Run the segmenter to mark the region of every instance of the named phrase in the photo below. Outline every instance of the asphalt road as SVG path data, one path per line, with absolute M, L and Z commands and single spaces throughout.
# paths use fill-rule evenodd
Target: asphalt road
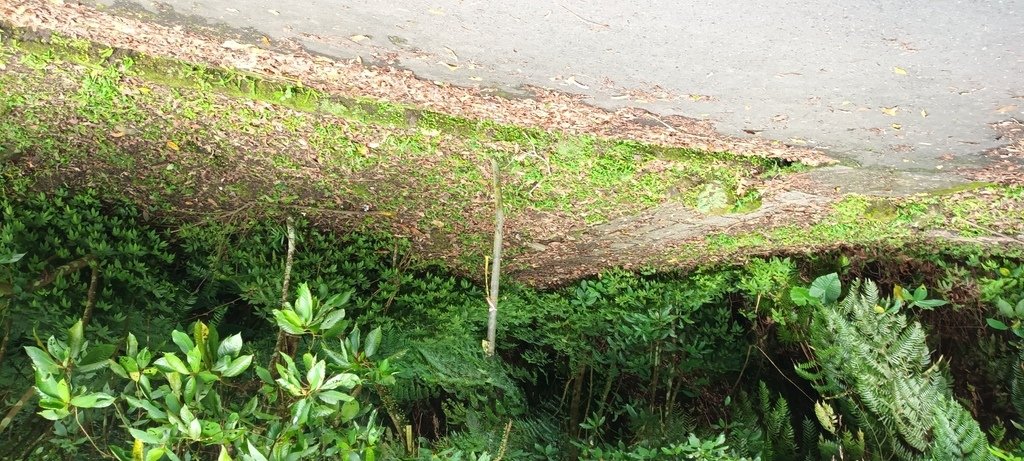
M 458 84 L 491 86 L 515 94 L 525 84 L 582 94 L 595 104 L 608 107 L 635 105 L 660 113 L 712 119 L 723 132 L 743 136 L 759 136 L 823 148 L 838 157 L 871 170 L 894 170 L 918 176 L 981 162 L 981 152 L 999 144 L 989 123 L 1014 117 L 1024 119 L 1024 0 L 985 1 L 921 0 L 890 1 L 772 0 L 640 1 L 524 0 L 512 2 L 441 0 L 380 1 L 271 0 L 164 0 L 163 4 L 118 0 L 116 7 L 141 7 L 176 21 L 201 22 L 254 32 L 276 40 L 292 40 L 312 51 L 338 57 L 374 60 L 386 55 L 425 78 Z

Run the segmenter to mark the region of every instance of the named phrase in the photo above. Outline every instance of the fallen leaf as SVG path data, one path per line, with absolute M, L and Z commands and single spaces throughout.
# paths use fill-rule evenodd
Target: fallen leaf
M 166 143 L 166 147 L 171 150 L 176 152 L 180 151 L 180 147 L 173 141 L 167 141 Z
M 1018 107 L 1015 105 L 1007 105 L 997 109 L 996 112 L 1001 113 L 999 114 L 1004 114 L 1015 111 Z
M 569 78 L 565 80 L 566 83 L 573 84 L 583 89 L 589 89 L 589 86 L 583 84 L 578 82 L 575 78 L 574 76 L 570 76 Z
M 920 112 L 922 118 L 928 117 L 928 112 L 926 110 L 922 109 Z
M 893 67 L 893 72 L 898 75 L 907 75 L 907 71 L 904 69 L 900 67 Z
M 224 42 L 223 42 L 221 46 L 228 49 L 233 50 L 238 50 L 245 49 L 249 47 L 249 45 L 239 43 L 233 40 L 229 40 Z
M 266 11 L 269 13 L 276 16 L 280 15 L 280 12 L 276 10 L 271 9 Z
M 348 38 L 355 43 L 359 43 L 363 41 L 369 40 L 371 37 L 366 35 L 358 34 L 357 35 L 353 35 Z
M 459 58 L 457 54 L 450 48 L 446 46 L 443 47 L 453 56 L 455 62 L 459 62 Z
M 893 106 L 895 107 L 885 107 L 881 109 L 882 113 L 883 113 L 890 116 L 895 116 L 898 110 L 898 106 Z
M 240 11 L 234 8 L 226 8 L 226 12 L 227 11 L 231 13 L 235 13 L 236 15 Z
M 890 125 L 892 126 L 891 127 L 896 130 L 901 130 L 903 125 L 894 123 Z
M 261 43 L 265 46 L 270 46 L 271 44 L 271 42 L 269 38 L 265 36 L 261 36 Z
M 449 68 L 449 70 L 454 71 L 460 68 L 458 67 L 460 66 L 441 61 L 439 63 Z

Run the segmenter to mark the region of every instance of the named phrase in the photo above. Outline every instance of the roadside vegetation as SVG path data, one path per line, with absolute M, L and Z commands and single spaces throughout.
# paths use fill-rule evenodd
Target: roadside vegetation
M 702 152 L 468 120 L 379 101 L 342 99 L 290 82 L 146 56 L 52 35 L 40 42 L 6 31 L 0 44 L 0 453 L 3 459 L 281 460 L 302 459 L 514 460 L 773 459 L 1018 459 L 1024 449 L 1024 188 L 981 183 L 928 195 L 889 199 L 836 194 L 802 216 L 771 216 L 636 256 L 635 271 L 596 265 L 589 276 L 547 288 L 503 277 L 494 357 L 481 346 L 487 320 L 486 262 L 492 231 L 491 159 L 500 164 L 509 264 L 526 267 L 538 255 L 535 241 L 572 240 L 595 226 L 673 203 L 709 218 L 748 214 L 807 167 L 766 158 Z

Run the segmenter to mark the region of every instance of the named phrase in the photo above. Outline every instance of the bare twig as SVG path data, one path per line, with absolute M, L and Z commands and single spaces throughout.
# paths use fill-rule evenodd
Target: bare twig
M 978 229 L 989 233 L 996 236 L 1022 244 L 1024 244 L 1024 240 L 998 232 L 975 223 L 969 220 L 960 217 L 960 220 Z
M 648 115 L 652 117 L 652 118 L 660 123 L 668 129 L 669 131 L 674 132 L 678 131 L 676 128 L 670 125 L 656 115 L 655 116 L 653 113 Z
M 758 349 L 775 369 L 779 372 L 782 377 L 788 381 L 807 398 L 814 403 L 815 399 L 812 398 L 798 385 L 784 373 L 782 371 L 761 347 L 755 345 L 754 347 Z
M 6 355 L 8 344 L 10 339 L 10 335 L 13 319 L 13 315 L 10 315 L 6 310 L 2 311 L 5 318 L 3 324 L 3 338 L 0 342 L 0 364 L 1 366 Z M 5 303 L 5 307 L 10 305 Z
M 45 274 L 39 279 L 28 286 L 25 291 L 30 292 L 48 286 L 61 276 L 70 273 L 72 273 L 85 267 L 95 260 L 94 255 L 88 255 L 58 267 L 54 271 Z M 0 296 L 4 296 L 12 294 L 13 288 L 6 284 L 0 284 Z
M 488 318 L 486 355 L 491 356 L 495 355 L 496 343 L 496 329 L 498 309 L 499 285 L 504 219 L 499 171 L 497 160 L 492 158 L 493 181 L 495 198 L 495 223 L 492 264 L 490 278 L 490 287 L 488 295 Z
M 16 416 L 24 406 L 35 394 L 35 387 L 30 386 L 23 394 L 20 398 L 9 410 L 2 420 L 0 420 L 0 434 L 9 426 Z
M 588 23 L 594 25 L 607 28 L 610 27 L 608 24 L 595 21 L 586 18 L 580 15 L 561 4 L 558 5 L 565 10 L 583 21 Z
M 91 266 L 91 276 L 89 288 L 88 288 L 86 305 L 82 317 L 82 327 L 87 327 L 91 319 L 96 302 L 99 278 L 99 269 L 97 264 L 93 263 Z
M 289 296 L 289 286 L 293 263 L 295 248 L 295 236 L 294 219 L 289 216 L 286 221 L 287 231 L 287 251 L 282 285 L 281 306 L 283 306 L 287 303 Z M 273 369 L 287 341 L 287 335 L 284 330 L 279 330 L 275 348 L 268 368 Z

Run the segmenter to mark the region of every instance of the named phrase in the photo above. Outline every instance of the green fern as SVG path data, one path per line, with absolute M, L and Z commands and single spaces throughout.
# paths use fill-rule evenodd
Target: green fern
M 1011 391 L 1011 402 L 1019 417 L 1024 418 L 1024 347 L 1019 351 L 1017 363 L 1013 370 L 1010 389 Z
M 917 322 L 909 323 L 896 304 L 880 298 L 875 283 L 858 281 L 853 284 L 847 297 L 838 303 L 819 304 L 814 312 L 809 341 L 815 357 L 812 362 L 798 365 L 795 372 L 811 381 L 824 398 L 838 400 L 839 407 L 865 435 L 875 455 L 905 459 L 988 459 L 987 442 L 977 423 L 952 397 L 949 386 L 937 363 L 932 366 L 925 340 L 925 332 Z M 823 455 L 849 443 L 845 440 L 837 444 L 821 444 Z

